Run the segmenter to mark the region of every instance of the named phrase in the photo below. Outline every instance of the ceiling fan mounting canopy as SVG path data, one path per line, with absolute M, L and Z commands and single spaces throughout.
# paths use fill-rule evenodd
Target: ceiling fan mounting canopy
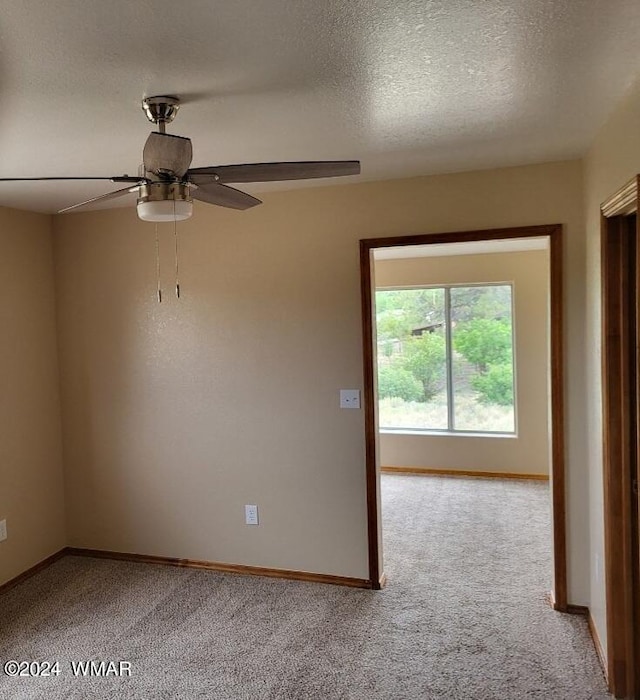
M 165 126 L 173 121 L 180 106 L 180 99 L 175 96 L 153 96 L 142 99 L 142 108 L 150 121 L 158 126 L 158 131 L 152 131 L 144 145 L 143 160 L 139 176 L 86 177 L 34 177 L 0 178 L 1 181 L 74 180 L 106 180 L 127 184 L 123 188 L 62 209 L 60 214 L 129 194 L 137 193 L 137 211 L 140 219 L 156 222 L 182 220 L 191 216 L 193 198 L 208 204 L 243 210 L 262 204 L 260 200 L 247 193 L 229 186 L 225 183 L 250 183 L 348 176 L 360 174 L 360 164 L 358 160 L 282 162 L 223 165 L 191 168 L 192 144 L 189 138 L 166 133 Z
M 179 98 L 172 96 L 156 96 L 144 98 L 142 102 L 142 108 L 150 122 L 158 124 L 162 126 L 167 123 L 171 123 L 175 117 L 180 106 L 180 102 Z

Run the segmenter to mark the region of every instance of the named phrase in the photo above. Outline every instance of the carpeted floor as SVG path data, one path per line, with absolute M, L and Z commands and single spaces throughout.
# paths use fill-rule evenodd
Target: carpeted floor
M 542 483 L 391 475 L 382 477 L 387 588 L 380 592 L 160 566 L 66 557 L 0 597 L 0 660 L 60 660 L 61 675 L 47 678 L 9 678 L 0 671 L 0 698 L 5 700 L 39 698 L 88 700 L 98 698 L 245 700 L 261 699 L 508 700 L 520 699 L 573 700 L 604 699 L 608 696 L 584 618 L 554 613 L 545 602 L 550 572 L 548 486 Z M 79 678 L 71 676 L 70 662 L 90 659 L 131 661 L 132 677 Z

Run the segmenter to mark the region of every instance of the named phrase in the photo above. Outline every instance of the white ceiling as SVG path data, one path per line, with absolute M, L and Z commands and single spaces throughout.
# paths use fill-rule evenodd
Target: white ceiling
M 385 260 L 431 257 L 445 257 L 461 255 L 469 255 L 520 252 L 548 249 L 548 237 L 534 237 L 449 243 L 439 244 L 397 246 L 373 249 L 373 256 L 376 261 Z
M 636 0 L 283 0 L 135 0 L 0 0 L 0 176 L 93 175 L 136 174 L 144 141 L 152 127 L 139 108 L 143 95 L 174 94 L 185 101 L 170 131 L 193 138 L 195 166 L 259 161 L 361 158 L 363 181 L 581 157 L 598 126 L 640 71 L 640 2 Z M 110 183 L 0 184 L 0 204 L 48 212 L 114 188 Z

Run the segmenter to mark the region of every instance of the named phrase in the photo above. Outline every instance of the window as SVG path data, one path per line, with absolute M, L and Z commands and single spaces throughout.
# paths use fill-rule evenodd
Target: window
M 503 433 L 515 433 L 512 290 L 511 284 L 492 284 L 382 290 L 376 292 L 379 422 L 381 428 L 416 430 Z

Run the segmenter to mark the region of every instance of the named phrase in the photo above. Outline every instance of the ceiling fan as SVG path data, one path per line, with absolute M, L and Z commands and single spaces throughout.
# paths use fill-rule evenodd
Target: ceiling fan
M 156 96 L 143 99 L 142 107 L 150 121 L 158 125 L 158 130 L 150 133 L 143 150 L 143 162 L 138 176 L 90 177 L 56 177 L 0 178 L 0 182 L 18 181 L 73 180 L 108 180 L 115 183 L 128 183 L 125 187 L 62 209 L 59 213 L 69 212 L 86 206 L 137 192 L 137 213 L 142 220 L 156 222 L 185 220 L 192 215 L 192 199 L 215 205 L 242 210 L 258 205 L 262 201 L 249 194 L 229 186 L 225 183 L 248 183 L 346 176 L 360 174 L 360 164 L 358 160 L 283 162 L 225 165 L 190 168 L 192 157 L 192 144 L 189 138 L 166 133 L 166 124 L 172 122 L 180 106 L 180 98 L 172 96 Z

